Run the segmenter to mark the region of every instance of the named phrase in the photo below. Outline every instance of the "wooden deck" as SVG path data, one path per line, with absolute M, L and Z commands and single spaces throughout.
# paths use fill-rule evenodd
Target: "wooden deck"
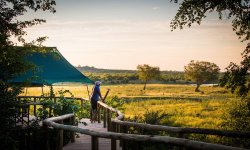
M 63 150 L 91 150 L 91 136 L 86 135 L 77 133 L 80 136 L 76 139 L 75 143 L 70 143 L 63 147 Z M 100 131 L 105 132 L 107 131 L 107 128 L 103 128 L 103 126 L 102 122 L 100 123 L 91 123 L 89 119 L 81 119 L 81 121 L 82 123 L 79 123 L 78 127 L 82 128 L 89 129 L 96 131 Z M 111 141 L 110 139 L 100 138 L 99 139 L 99 150 L 111 150 Z M 122 150 L 122 149 L 119 145 L 119 141 L 117 141 L 117 150 Z M 83 122 L 87 124 L 86 126 L 84 125 Z

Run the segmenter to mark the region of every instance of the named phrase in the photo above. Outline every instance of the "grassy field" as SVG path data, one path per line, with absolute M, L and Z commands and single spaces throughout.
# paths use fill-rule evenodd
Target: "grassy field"
M 167 117 L 161 120 L 161 124 L 171 125 L 176 126 L 197 127 L 212 128 L 220 128 L 223 121 L 223 116 L 225 116 L 226 109 L 230 107 L 231 103 L 231 100 L 235 99 L 235 96 L 228 91 L 223 88 L 218 87 L 206 86 L 202 86 L 201 89 L 205 93 L 200 93 L 194 92 L 195 86 L 189 85 L 175 85 L 153 84 L 148 85 L 146 91 L 142 91 L 143 85 L 137 84 L 127 84 L 123 85 L 109 85 L 101 86 L 101 90 L 103 94 L 105 93 L 108 88 L 111 90 L 108 98 L 110 99 L 114 96 L 118 96 L 127 102 L 122 106 L 122 110 L 125 114 L 125 118 L 133 118 L 136 116 L 143 116 L 144 112 L 154 111 L 158 111 L 161 113 L 165 113 Z M 84 85 L 74 85 L 72 86 L 66 85 L 64 86 L 54 86 L 54 90 L 56 94 L 60 90 L 70 90 L 75 97 L 83 97 L 88 98 L 87 87 Z M 38 96 L 41 95 L 41 88 L 27 88 L 27 93 L 25 88 L 23 95 L 34 95 Z M 48 93 L 49 87 L 44 87 L 44 93 Z M 92 87 L 93 86 L 89 86 L 88 88 L 91 94 Z

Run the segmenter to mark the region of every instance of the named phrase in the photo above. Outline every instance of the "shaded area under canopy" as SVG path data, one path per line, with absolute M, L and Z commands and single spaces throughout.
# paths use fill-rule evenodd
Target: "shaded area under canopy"
M 28 83 L 30 87 L 31 86 L 36 86 L 51 85 L 55 83 L 70 82 L 70 83 L 75 82 L 89 84 L 93 84 L 94 82 L 84 75 L 68 62 L 60 53 L 57 49 L 56 47 L 50 47 L 51 51 L 43 53 L 35 52 L 34 52 L 26 58 L 24 59 L 36 66 L 34 70 L 29 70 L 25 73 L 11 80 L 10 82 L 15 84 Z

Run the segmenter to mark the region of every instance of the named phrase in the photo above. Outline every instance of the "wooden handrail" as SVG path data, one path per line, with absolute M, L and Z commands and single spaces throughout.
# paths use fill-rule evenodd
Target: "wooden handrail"
M 115 120 L 123 120 L 124 118 L 124 114 L 122 113 L 118 110 L 112 107 L 111 107 L 104 103 L 100 101 L 98 101 L 98 104 L 107 109 L 108 109 L 113 112 L 117 114 L 117 118 L 116 116 Z
M 18 96 L 18 98 L 51 98 L 48 96 Z M 63 98 L 69 99 L 82 100 L 89 100 L 86 98 L 72 97 L 65 97 Z M 58 96 L 54 97 L 52 98 L 62 98 Z
M 246 150 L 246 149 L 216 144 L 207 143 L 203 142 L 190 140 L 188 139 L 178 138 L 166 136 L 162 136 L 144 135 L 129 134 L 112 132 L 105 132 L 95 131 L 87 129 L 79 128 L 75 126 L 67 125 L 56 123 L 62 120 L 73 117 L 75 115 L 71 114 L 66 114 L 68 115 L 61 115 L 63 116 L 49 118 L 43 121 L 44 124 L 48 126 L 53 127 L 57 129 L 67 130 L 70 131 L 88 135 L 96 137 L 107 138 L 112 139 L 123 140 L 144 141 L 161 142 L 172 145 L 185 147 L 193 149 L 206 150 L 219 150 L 217 149 L 224 150 Z
M 52 122 L 56 122 L 66 120 L 64 119 L 69 119 L 75 116 L 74 115 L 73 113 L 70 114 L 63 115 L 61 116 L 48 118 L 43 121 L 43 123 L 44 123 L 48 125 Z
M 222 130 L 214 129 L 196 128 L 180 127 L 164 126 L 160 125 L 156 125 L 141 123 L 125 121 L 123 121 L 115 119 L 111 119 L 111 121 L 116 123 L 116 124 L 129 126 L 138 127 L 141 129 L 144 129 L 152 131 L 164 131 L 172 133 L 176 133 L 189 134 L 193 133 L 198 134 L 215 135 L 231 137 L 250 138 L 250 132 L 244 131 L 245 132 L 240 131 L 236 131 Z
M 178 146 L 190 148 L 195 149 L 216 149 L 239 150 L 244 148 L 239 148 L 222 145 L 216 144 L 207 143 L 203 142 L 180 138 L 164 136 L 141 135 L 122 133 L 117 133 L 116 130 L 117 130 L 116 126 L 121 126 L 118 128 L 125 127 L 138 127 L 142 129 L 158 131 L 164 131 L 172 133 L 178 133 L 179 135 L 195 133 L 196 134 L 216 135 L 230 137 L 250 138 L 250 132 L 231 131 L 227 131 L 212 129 L 194 128 L 176 127 L 157 125 L 146 124 L 126 121 L 123 121 L 125 115 L 118 110 L 98 100 L 98 109 L 103 108 L 104 118 L 104 127 L 107 122 L 108 132 L 102 132 L 79 128 L 74 126 L 67 125 L 63 125 L 63 120 L 68 119 L 75 116 L 72 114 L 63 115 L 63 116 L 49 118 L 43 121 L 44 126 L 50 126 L 61 130 L 68 130 L 74 132 L 78 132 L 84 134 L 93 136 L 92 140 L 95 140 L 95 144 L 99 137 L 112 139 L 113 146 L 115 139 L 125 140 L 144 141 L 150 141 L 161 142 Z M 45 98 L 40 96 L 35 97 L 30 96 L 27 98 Z M 111 119 L 111 113 L 115 113 L 116 117 Z M 82 101 L 87 99 L 79 98 L 72 98 L 78 100 Z M 21 96 L 21 98 L 26 98 L 25 96 Z
M 40 101 L 39 100 L 43 99 L 47 99 L 51 98 L 50 96 L 18 96 L 17 99 L 17 101 L 21 102 L 19 106 L 18 104 L 19 107 L 28 106 L 33 106 L 33 115 L 36 116 L 37 116 L 37 107 L 35 106 L 39 105 L 43 105 L 44 104 Z M 66 99 L 71 99 L 80 101 L 80 104 L 82 110 L 83 108 L 83 101 L 88 101 L 88 99 L 76 97 L 63 97 Z M 56 103 L 58 99 L 62 98 L 58 96 L 55 97 L 52 97 L 52 99 L 53 102 Z M 50 107 L 49 108 L 49 117 L 53 116 L 52 115 L 52 109 L 54 108 Z M 22 103 L 21 99 L 28 99 L 30 100 L 24 103 Z M 29 120 L 30 122 L 29 118 L 28 121 L 27 125 L 29 125 Z M 28 115 L 29 117 L 29 114 Z M 23 125 L 23 122 L 22 123 Z
M 51 123 L 58 122 L 58 124 L 63 124 L 64 120 L 69 119 L 70 119 L 71 123 L 73 124 L 72 127 L 74 124 L 75 118 L 74 114 L 66 114 L 61 116 L 48 118 L 43 121 L 43 127 L 47 130 L 45 130 L 46 135 L 46 139 L 45 138 L 46 142 L 44 143 L 49 143 L 47 140 L 48 140 L 48 127 L 53 127 L 51 124 Z M 63 150 L 63 130 L 64 130 L 66 129 L 58 128 L 55 127 L 56 128 L 58 133 L 56 134 L 58 134 L 57 145 L 57 150 Z M 70 129 L 71 133 L 71 141 L 74 142 L 75 142 L 75 132 L 71 130 Z M 49 148 L 48 144 L 46 145 L 47 149 L 49 149 Z
M 113 119 L 111 119 L 111 122 L 121 125 L 125 126 L 129 126 L 138 127 L 142 129 L 157 131 L 166 131 L 172 133 L 190 134 L 193 133 L 198 134 L 215 135 L 231 137 L 250 138 L 250 132 L 246 131 L 239 131 L 221 130 L 215 129 L 197 128 L 179 127 L 166 126 L 160 125 L 156 125 L 141 123 L 125 121 L 122 121 L 124 117 L 124 113 L 123 115 L 120 111 L 113 108 L 102 102 L 99 102 L 98 100 L 99 105 L 100 105 L 105 108 L 108 109 L 117 114 L 117 117 Z
M 108 126 L 108 130 L 110 129 L 109 126 L 115 126 L 112 128 L 117 128 L 115 127 L 119 126 L 120 129 L 126 126 L 127 128 L 132 127 L 137 127 L 141 129 L 144 129 L 152 131 L 163 131 L 171 133 L 178 133 L 178 137 L 181 138 L 185 137 L 184 136 L 184 134 L 190 134 L 194 133 L 197 134 L 214 135 L 238 138 L 250 138 L 250 132 L 233 131 L 229 131 L 213 129 L 196 128 L 176 127 L 167 126 L 157 125 L 148 124 L 140 123 L 135 122 L 123 121 L 124 117 L 124 113 L 123 115 L 119 110 L 113 108 L 102 102 L 98 102 L 98 106 L 113 112 L 116 113 L 117 116 L 114 118 L 109 118 L 105 119 L 104 117 L 104 124 L 106 123 L 105 121 L 107 121 Z M 115 146 L 115 140 L 112 140 L 112 143 L 113 141 Z M 117 129 L 115 129 L 113 130 L 115 131 Z M 121 129 L 120 131 L 117 132 L 121 132 Z M 123 143 L 125 143 L 124 140 Z M 125 133 L 127 132 L 126 130 Z M 186 147 L 188 146 L 183 146 Z M 207 148 L 210 149 L 212 148 Z

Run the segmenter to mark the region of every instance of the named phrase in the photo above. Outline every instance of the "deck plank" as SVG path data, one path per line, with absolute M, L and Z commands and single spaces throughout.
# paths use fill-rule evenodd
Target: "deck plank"
M 65 147 L 64 145 L 63 150 L 91 150 L 91 136 L 86 135 L 77 133 L 79 136 L 79 138 L 76 138 L 76 139 L 75 143 L 68 143 Z M 102 121 L 101 123 L 91 123 L 89 119 L 84 118 L 83 120 L 82 118 L 80 122 L 83 122 L 87 124 L 86 127 L 83 123 L 79 123 L 78 127 L 81 128 L 90 129 L 95 131 L 99 131 L 106 132 L 107 130 L 108 129 L 104 128 L 103 127 Z M 99 150 L 111 150 L 111 141 L 110 139 L 100 138 L 99 139 Z M 117 150 L 122 150 L 122 149 L 119 145 L 119 141 L 117 141 Z

